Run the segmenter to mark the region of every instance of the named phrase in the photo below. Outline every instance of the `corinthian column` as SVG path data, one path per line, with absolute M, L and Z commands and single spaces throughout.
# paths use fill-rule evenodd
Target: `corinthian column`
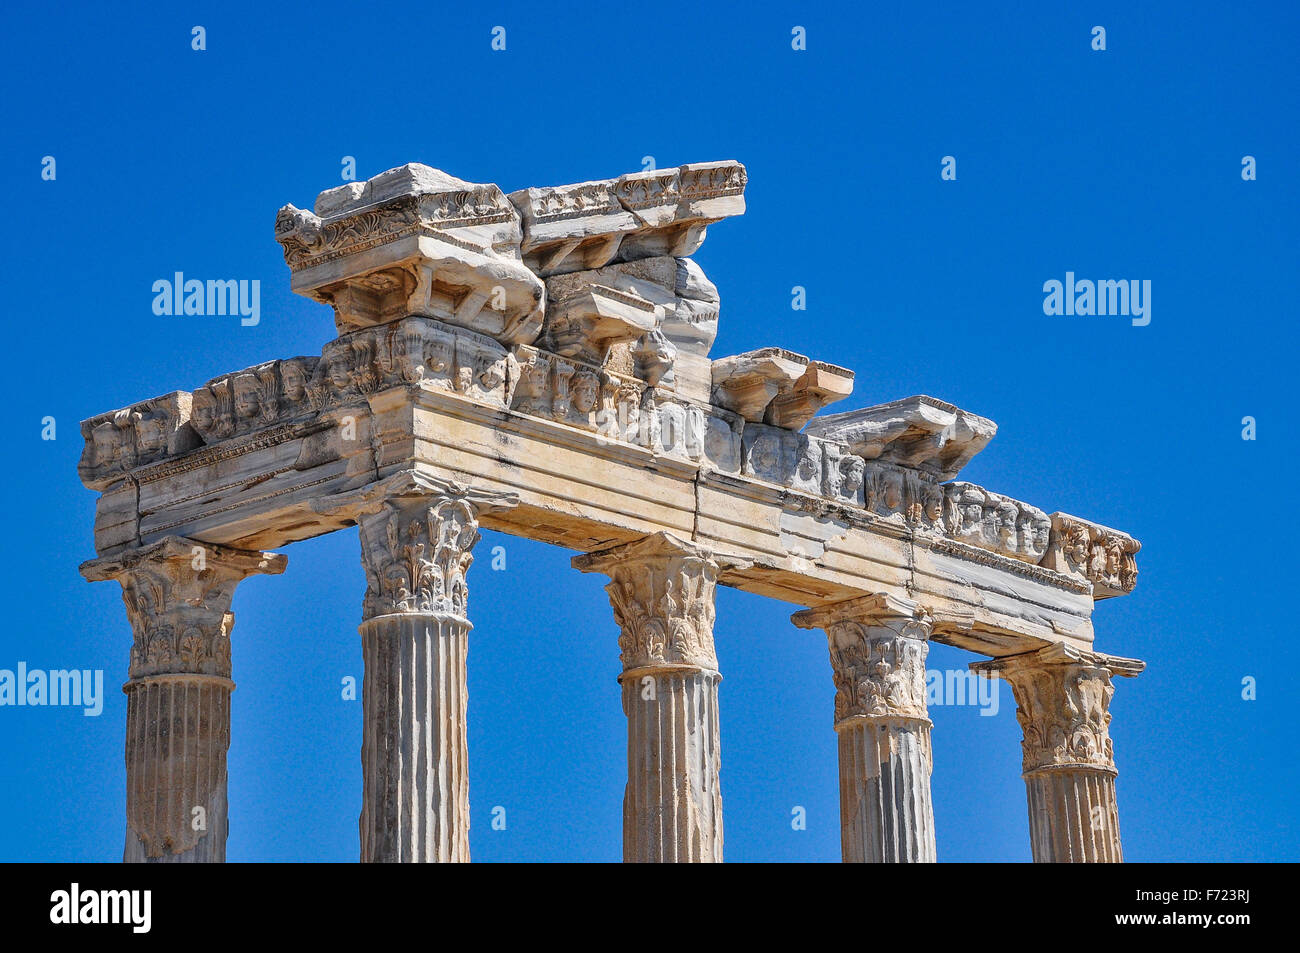
M 714 596 L 720 569 L 747 565 L 737 560 L 717 558 L 710 550 L 661 532 L 636 541 L 573 558 L 572 565 L 583 572 L 602 572 L 612 578 L 606 589 L 620 630 L 622 705 L 628 721 L 628 778 L 623 805 L 625 862 L 721 862 L 723 849 L 718 708 L 719 675 L 713 640 Z
M 362 862 L 469 862 L 469 821 L 466 660 L 468 631 L 466 575 L 478 540 L 478 518 L 484 510 L 515 505 L 515 497 L 437 481 L 412 470 L 403 472 L 351 496 L 334 498 L 319 508 L 350 511 L 359 524 L 362 560 L 368 584 L 360 629 L 364 659 L 363 700 L 363 807 L 359 822 Z
M 1122 862 L 1122 853 L 1115 786 L 1116 770 L 1108 727 L 1111 717 L 1107 708 L 1113 692 L 1112 675 L 1134 677 L 1146 667 L 1144 662 L 1079 650 L 1061 643 L 1038 651 L 971 665 L 973 669 L 989 676 L 1000 675 L 1010 683 L 1018 706 L 1017 717 L 1023 732 L 1023 774 L 1027 787 L 1032 854 L 1034 862 Z
M 881 593 L 795 614 L 791 619 L 798 627 L 826 629 L 836 690 L 835 721 L 839 750 L 842 860 L 847 863 L 935 862 L 936 854 L 930 783 L 932 756 L 926 697 L 926 659 L 933 620 L 925 610 L 908 600 Z
M 123 862 L 224 862 L 228 824 L 227 801 L 227 753 L 230 735 L 231 656 L 230 635 L 234 620 L 230 606 L 236 583 L 252 573 L 282 573 L 287 562 L 283 555 L 237 550 L 170 536 L 157 543 L 122 555 L 91 560 L 80 567 L 88 581 L 119 580 L 134 638 L 128 680 L 123 689 L 128 697 L 126 740 L 127 828 Z

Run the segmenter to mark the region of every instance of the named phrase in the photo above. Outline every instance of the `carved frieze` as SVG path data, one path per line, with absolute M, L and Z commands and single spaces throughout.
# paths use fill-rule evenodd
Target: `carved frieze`
M 1047 552 L 1051 522 L 1045 513 L 1037 508 L 966 482 L 956 482 L 943 485 L 944 522 L 947 535 L 954 539 L 1037 565 Z
M 1135 557 L 1142 544 L 1125 533 L 1057 511 L 1050 516 L 1051 528 L 1047 552 L 1041 564 L 1052 569 L 1081 576 L 1094 583 L 1094 598 L 1105 598 L 1127 594 L 1135 588 L 1138 572 Z
M 519 347 L 514 352 L 520 374 L 511 409 L 599 434 L 603 438 L 649 449 L 656 454 L 678 457 L 732 473 L 739 471 L 741 421 L 734 415 L 681 398 L 672 390 L 652 386 L 638 378 L 535 348 Z
M 84 421 L 79 425 L 85 446 L 77 469 L 83 484 L 94 489 L 104 490 L 125 472 L 188 451 L 202 442 L 187 425 L 192 411 L 192 396 L 185 392 L 174 392 L 121 409 L 99 414 Z
M 521 374 L 515 356 L 492 338 L 423 317 L 410 317 L 398 322 L 357 331 L 326 343 L 321 358 L 303 357 L 270 362 L 218 377 L 192 393 L 178 392 L 92 418 L 82 423 L 85 447 L 79 469 L 84 484 L 102 490 L 133 469 L 184 454 L 198 448 L 312 416 L 359 401 L 380 390 L 404 384 L 417 384 L 453 392 L 492 406 L 509 408 Z
M 863 503 L 865 464 L 843 446 L 771 425 L 748 423 L 743 428 L 744 473 L 777 485 L 788 486 L 808 494 L 859 505 Z

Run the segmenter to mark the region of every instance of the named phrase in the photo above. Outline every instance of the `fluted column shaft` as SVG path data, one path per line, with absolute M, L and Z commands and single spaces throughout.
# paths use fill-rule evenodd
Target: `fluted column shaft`
M 742 563 L 718 557 L 705 548 L 660 532 L 632 543 L 574 558 L 573 565 L 584 572 L 602 572 L 612 577 L 607 590 L 620 630 L 622 703 L 628 722 L 628 778 L 623 805 L 625 862 L 722 862 L 723 849 L 718 692 L 720 678 L 713 642 L 714 598 L 719 571 Z
M 479 535 L 477 518 L 484 509 L 513 505 L 513 498 L 437 482 L 408 470 L 362 492 L 353 504 L 360 530 L 362 558 L 368 582 L 360 631 L 365 665 L 363 683 L 363 803 L 359 826 L 362 862 L 469 862 L 469 820 L 466 663 L 469 631 L 467 573 Z
M 879 594 L 794 614 L 795 625 L 826 629 L 836 690 L 835 721 L 839 750 L 842 860 L 847 863 L 935 862 L 936 852 L 930 781 L 932 770 L 930 727 L 926 702 L 925 665 L 933 619 L 923 609 L 904 599 Z
M 1017 703 L 1017 717 L 1022 728 L 1023 776 L 1026 783 L 1032 856 L 1035 862 L 1123 862 L 1115 784 L 1117 774 L 1109 730 L 1113 675 L 1134 676 L 1144 669 L 1143 662 L 1083 651 L 1061 644 L 1027 654 L 972 665 L 979 672 L 1004 677 L 1011 686 Z
M 468 620 L 451 615 L 412 614 L 380 616 L 363 622 L 360 627 L 365 665 L 363 684 L 363 806 L 360 820 L 361 858 L 368 862 L 469 862 L 469 814 L 466 668 Z
M 82 573 L 91 580 L 118 579 L 134 634 L 128 681 L 123 688 L 128 697 L 126 739 L 127 829 L 124 862 L 224 862 L 228 828 L 227 755 L 230 738 L 231 653 L 229 636 L 235 619 L 229 608 L 236 584 L 251 573 L 282 573 L 286 558 L 274 554 L 238 551 L 172 536 L 140 550 L 83 564 Z

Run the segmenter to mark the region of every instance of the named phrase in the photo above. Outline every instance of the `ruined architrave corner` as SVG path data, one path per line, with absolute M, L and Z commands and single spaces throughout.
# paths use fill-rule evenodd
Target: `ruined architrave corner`
M 1115 676 L 1136 676 L 1144 663 L 1096 651 L 1091 618 L 1095 601 L 1133 591 L 1139 542 L 1099 523 L 1044 510 L 958 479 L 962 467 L 994 437 L 994 422 L 925 395 L 818 417 L 852 392 L 853 371 L 773 346 L 712 358 L 720 295 L 692 258 L 712 224 L 744 212 L 745 167 L 727 160 L 510 194 L 414 163 L 321 193 L 312 212 L 285 205 L 274 223 L 295 291 L 332 308 L 337 334 L 319 354 L 270 361 L 83 421 L 82 482 L 99 493 L 87 579 L 120 581 L 132 629 L 127 736 L 127 861 L 223 861 L 225 848 L 233 590 L 247 574 L 282 572 L 286 560 L 265 550 L 358 525 L 366 584 L 360 625 L 365 663 L 361 859 L 372 862 L 469 860 L 465 657 L 470 628 L 467 576 L 480 526 L 579 550 L 576 569 L 604 574 L 617 627 L 629 744 L 623 851 L 626 861 L 722 861 L 723 848 L 718 685 L 727 660 L 716 658 L 713 636 L 715 586 L 727 585 L 802 606 L 793 623 L 827 633 L 840 755 L 843 860 L 866 863 L 935 860 L 925 659 L 932 640 L 989 657 L 973 667 L 1012 685 L 1021 726 L 1035 861 L 1121 860 L 1108 706 Z M 188 823 L 195 806 L 207 812 L 205 831 Z

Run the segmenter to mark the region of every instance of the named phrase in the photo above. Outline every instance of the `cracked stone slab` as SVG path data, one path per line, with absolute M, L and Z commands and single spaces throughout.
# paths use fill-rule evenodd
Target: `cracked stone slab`
M 519 211 L 523 230 L 521 246 L 526 264 L 540 277 L 601 268 L 612 263 L 660 256 L 687 257 L 702 245 L 708 225 L 724 218 L 743 214 L 747 174 L 742 164 L 728 160 L 626 174 L 618 178 L 542 188 L 528 188 L 511 193 L 509 199 Z

